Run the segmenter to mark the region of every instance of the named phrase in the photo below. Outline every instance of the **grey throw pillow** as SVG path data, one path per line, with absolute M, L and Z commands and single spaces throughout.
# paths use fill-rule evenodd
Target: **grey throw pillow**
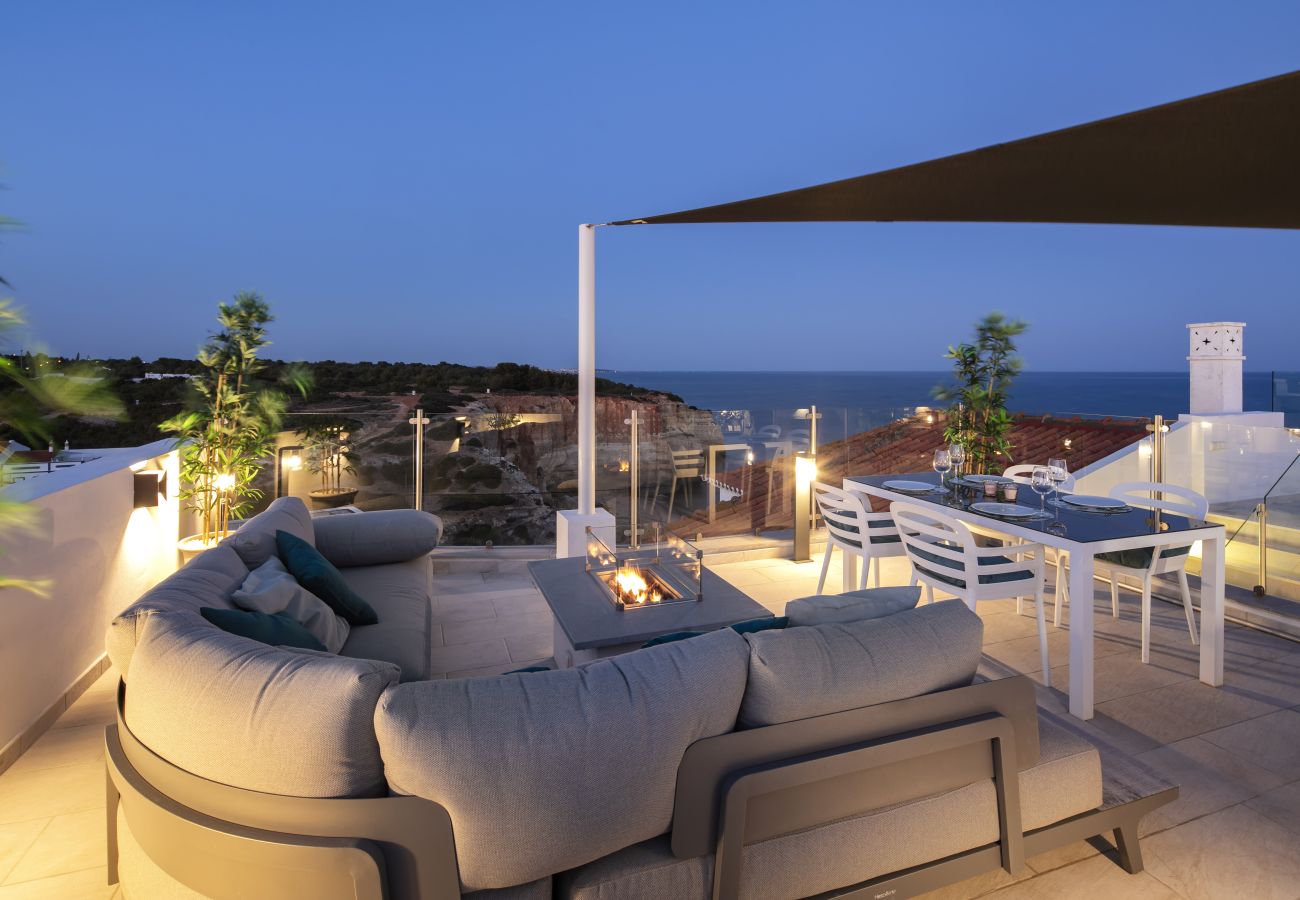
M 273 556 L 248 575 L 241 587 L 232 593 L 231 601 L 241 609 L 272 614 L 284 614 L 301 624 L 333 654 L 340 651 L 350 632 L 350 626 L 322 600 L 300 585 L 288 571 L 278 557 Z
M 872 588 L 848 592 L 837 595 L 815 595 L 790 601 L 786 604 L 785 611 L 790 627 L 843 623 L 883 617 L 914 608 L 919 600 L 922 588 L 914 586 Z

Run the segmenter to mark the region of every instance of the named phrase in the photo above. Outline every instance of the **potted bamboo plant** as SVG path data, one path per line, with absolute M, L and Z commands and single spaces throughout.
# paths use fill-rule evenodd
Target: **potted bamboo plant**
M 266 302 L 255 292 L 240 292 L 231 303 L 219 303 L 218 322 L 221 328 L 211 336 L 195 357 L 204 370 L 191 380 L 193 407 L 162 423 L 161 430 L 179 436 L 182 485 L 180 496 L 199 518 L 200 531 L 179 541 L 183 559 L 216 545 L 230 533 L 229 522 L 245 515 L 264 492 L 253 485 L 264 460 L 269 457 L 289 398 L 283 390 L 264 384 L 260 377 L 265 365 L 258 357 L 258 352 L 270 343 L 265 326 L 273 320 Z M 282 380 L 304 394 L 309 380 L 304 370 L 290 368 Z
M 935 388 L 935 397 L 952 404 L 948 411 L 944 439 L 965 446 L 969 472 L 973 474 L 998 474 L 1007 464 L 1012 447 L 1009 434 L 1014 423 L 1006 407 L 1010 387 L 1022 364 L 1016 353 L 1015 338 L 1027 330 L 1027 323 L 993 312 L 977 322 L 975 340 L 949 348 L 945 357 L 953 361 L 956 385 Z
M 336 508 L 351 504 L 357 495 L 357 488 L 342 486 L 342 474 L 354 472 L 351 462 L 354 450 L 346 443 L 350 435 L 343 425 L 331 424 L 310 428 L 304 432 L 305 464 L 309 472 L 320 476 L 320 487 L 309 492 L 312 505 L 316 508 Z

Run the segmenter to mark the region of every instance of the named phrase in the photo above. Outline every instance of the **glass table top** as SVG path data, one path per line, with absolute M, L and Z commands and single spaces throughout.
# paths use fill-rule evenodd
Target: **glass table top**
M 980 489 L 953 484 L 949 481 L 948 493 L 913 495 L 889 491 L 901 499 L 960 511 L 990 522 L 990 527 L 1011 526 L 1077 542 L 1087 543 L 1199 530 L 1223 526 L 1174 514 L 1133 507 L 1118 511 L 1091 511 L 1054 503 L 1050 495 L 1046 504 L 1047 518 L 1011 519 L 987 515 L 971 508 L 971 504 L 988 501 Z M 898 480 L 921 481 L 938 486 L 940 478 L 933 472 L 859 476 L 850 476 L 846 481 L 884 490 L 884 482 Z M 1037 513 L 1040 506 L 1039 498 L 1027 484 L 1021 484 L 1016 504 Z

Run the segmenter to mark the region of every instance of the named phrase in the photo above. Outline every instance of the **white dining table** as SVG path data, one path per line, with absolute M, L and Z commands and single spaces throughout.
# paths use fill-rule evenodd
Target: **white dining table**
M 885 481 L 903 479 L 937 484 L 938 478 L 931 473 L 847 477 L 842 488 L 888 501 L 900 501 L 929 507 L 978 529 L 1051 547 L 1069 554 L 1068 589 L 1071 606 L 1069 621 L 1069 710 L 1073 716 L 1087 720 L 1094 716 L 1094 625 L 1091 600 L 1095 600 L 1094 559 L 1097 554 L 1128 549 L 1176 547 L 1201 542 L 1199 681 L 1214 687 L 1223 685 L 1224 655 L 1225 530 L 1222 525 L 1136 508 L 1125 514 L 1102 514 L 1061 508 L 1051 520 L 1012 521 L 975 512 L 954 493 L 917 495 L 897 492 L 882 486 Z M 856 558 L 845 554 L 844 590 L 856 588 Z

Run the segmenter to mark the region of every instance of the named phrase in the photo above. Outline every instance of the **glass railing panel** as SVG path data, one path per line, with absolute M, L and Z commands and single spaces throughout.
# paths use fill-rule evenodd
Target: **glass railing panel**
M 1283 413 L 1285 426 L 1289 428 L 1300 429 L 1300 372 L 1271 372 L 1270 409 Z

